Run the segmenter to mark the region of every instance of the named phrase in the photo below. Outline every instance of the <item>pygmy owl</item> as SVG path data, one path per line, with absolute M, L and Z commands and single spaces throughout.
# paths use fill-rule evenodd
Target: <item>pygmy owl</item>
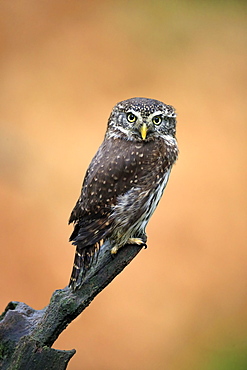
M 81 286 L 83 278 L 90 267 L 94 257 L 103 242 L 108 238 L 112 246 L 111 253 L 115 254 L 124 245 L 136 244 L 142 246 L 146 246 L 147 237 L 145 231 L 148 221 L 156 208 L 169 178 L 171 169 L 177 158 L 178 154 L 177 142 L 175 137 L 176 131 L 176 114 L 174 108 L 157 100 L 142 98 L 133 98 L 118 103 L 113 109 L 109 118 L 104 140 L 91 162 L 85 176 L 80 196 L 70 216 L 69 223 L 74 223 L 74 230 L 70 239 L 76 247 L 75 258 L 71 278 L 69 284 L 73 290 Z

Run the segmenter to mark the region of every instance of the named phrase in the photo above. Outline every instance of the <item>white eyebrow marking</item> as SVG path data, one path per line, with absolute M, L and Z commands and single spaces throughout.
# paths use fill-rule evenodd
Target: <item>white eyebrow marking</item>
M 166 116 L 165 112 L 161 111 L 157 111 L 149 115 L 148 120 L 152 120 L 154 118 L 152 117 L 159 116 L 161 115 L 162 117 Z
M 132 109 L 129 110 L 125 113 L 127 114 L 132 113 L 134 115 L 138 118 L 138 121 L 142 122 L 142 117 L 141 113 L 136 111 Z

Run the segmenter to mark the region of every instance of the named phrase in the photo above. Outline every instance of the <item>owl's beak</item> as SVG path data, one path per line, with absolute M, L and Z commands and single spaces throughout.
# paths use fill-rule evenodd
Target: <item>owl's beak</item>
M 147 135 L 147 126 L 145 122 L 144 122 L 140 128 L 140 131 L 142 139 L 145 140 Z

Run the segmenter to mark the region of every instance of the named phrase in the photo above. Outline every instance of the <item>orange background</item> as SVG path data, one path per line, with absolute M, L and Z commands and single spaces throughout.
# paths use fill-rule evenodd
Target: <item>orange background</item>
M 163 198 L 148 227 L 148 247 L 97 297 L 86 311 L 68 327 L 55 344 L 56 349 L 78 349 L 69 366 L 70 370 L 160 370 L 189 370 L 247 369 L 247 260 L 246 133 L 247 31 L 245 2 L 237 1 L 92 1 L 19 0 L 0 2 L 0 168 L 1 238 L 0 261 L 1 289 L 1 312 L 10 300 L 23 301 L 37 310 L 47 305 L 53 290 L 66 286 L 72 268 L 74 248 L 67 242 L 72 228 L 66 225 L 69 215 L 79 195 L 82 180 L 87 167 L 103 138 L 109 113 L 116 102 L 135 96 L 156 98 L 176 107 L 178 115 L 177 135 L 181 155 L 173 170 Z

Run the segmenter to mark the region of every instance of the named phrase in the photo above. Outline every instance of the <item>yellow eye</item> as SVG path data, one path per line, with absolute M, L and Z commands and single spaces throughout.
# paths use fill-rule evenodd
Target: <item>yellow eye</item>
M 158 116 L 160 115 L 153 117 L 153 119 L 152 120 L 155 125 L 160 125 L 162 121 L 162 116 Z
M 134 123 L 137 119 L 137 117 L 132 113 L 128 113 L 127 116 L 127 118 L 130 123 Z

